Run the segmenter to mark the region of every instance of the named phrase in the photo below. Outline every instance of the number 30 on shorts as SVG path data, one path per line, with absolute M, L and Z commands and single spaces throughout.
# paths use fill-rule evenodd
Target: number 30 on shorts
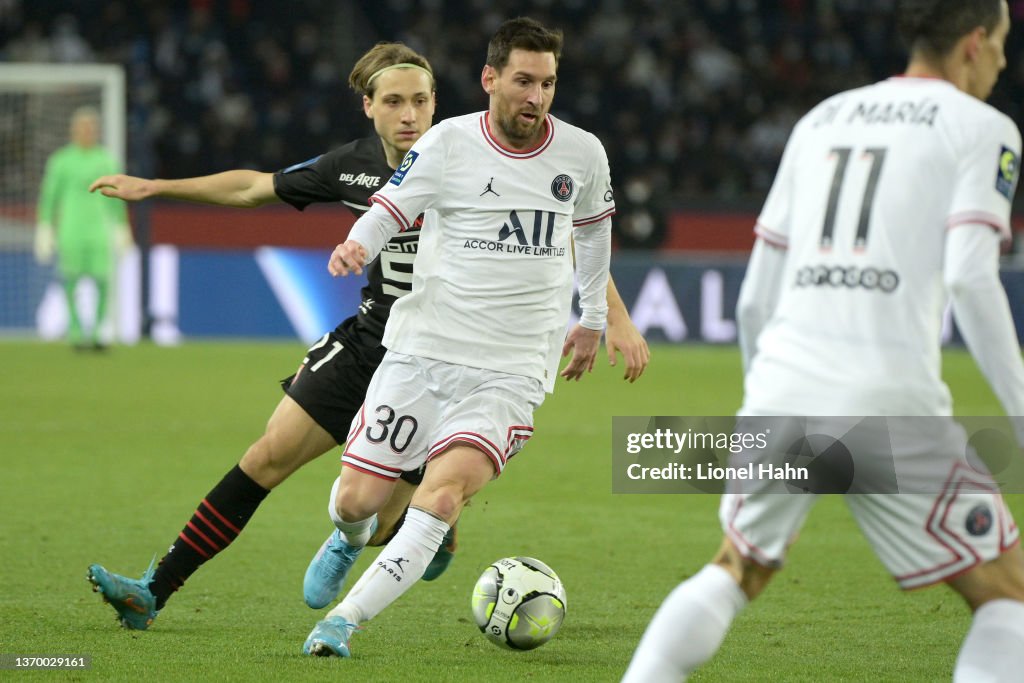
M 410 444 L 418 427 L 416 419 L 410 415 L 396 416 L 394 409 L 383 403 L 375 409 L 377 419 L 375 424 L 368 427 L 364 437 L 371 443 L 378 444 L 388 440 L 391 447 L 396 453 L 402 453 Z

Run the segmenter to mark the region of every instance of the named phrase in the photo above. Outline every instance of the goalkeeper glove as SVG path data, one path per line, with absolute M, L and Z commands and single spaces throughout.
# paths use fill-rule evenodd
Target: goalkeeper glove
M 134 246 L 134 242 L 130 226 L 126 222 L 115 226 L 114 231 L 114 246 L 117 254 L 123 254 Z
M 38 222 L 36 229 L 34 247 L 35 258 L 38 264 L 43 265 L 47 265 L 51 263 L 53 259 L 56 247 L 54 229 L 49 223 L 43 222 Z

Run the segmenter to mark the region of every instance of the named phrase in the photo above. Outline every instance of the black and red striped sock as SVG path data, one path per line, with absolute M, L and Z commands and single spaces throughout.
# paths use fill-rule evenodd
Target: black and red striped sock
M 156 610 L 161 609 L 172 593 L 179 589 L 200 566 L 230 545 L 241 532 L 269 491 L 258 484 L 236 465 L 207 495 L 197 508 L 190 520 L 182 530 L 168 552 L 160 561 L 149 586 L 156 599 Z

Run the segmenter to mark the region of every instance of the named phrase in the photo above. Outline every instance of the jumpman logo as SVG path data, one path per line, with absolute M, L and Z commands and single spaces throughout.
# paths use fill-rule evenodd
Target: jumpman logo
M 500 194 L 493 190 L 492 186 L 494 178 L 491 177 L 483 192 L 481 192 L 479 196 L 483 196 L 485 194 L 489 192 L 496 196 L 500 196 Z
M 400 571 L 404 574 L 404 569 L 401 564 L 408 561 L 408 558 L 399 557 L 395 559 L 388 559 L 389 562 L 393 562 Z

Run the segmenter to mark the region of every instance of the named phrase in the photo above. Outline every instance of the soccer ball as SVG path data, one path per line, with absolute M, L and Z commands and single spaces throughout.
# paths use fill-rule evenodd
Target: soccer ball
M 485 570 L 475 585 L 472 600 L 472 610 L 476 624 L 490 641 L 500 646 L 515 650 L 530 650 L 539 647 L 553 638 L 563 622 L 566 612 L 566 595 L 563 585 L 553 570 L 541 561 L 527 557 L 510 557 L 497 560 Z

